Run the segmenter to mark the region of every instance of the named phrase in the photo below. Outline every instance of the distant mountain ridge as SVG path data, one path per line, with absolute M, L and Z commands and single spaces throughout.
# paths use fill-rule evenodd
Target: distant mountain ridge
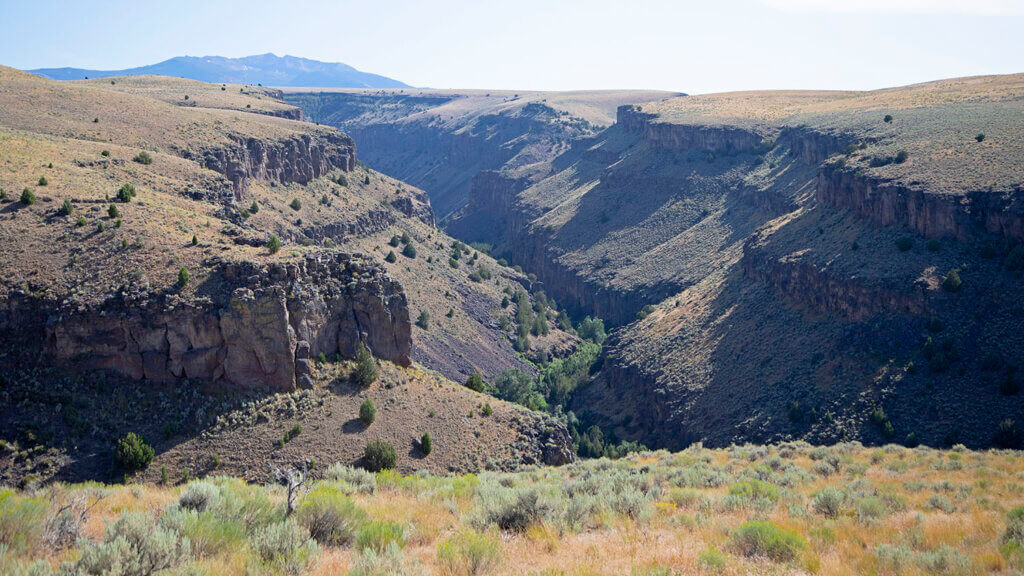
M 156 64 L 120 70 L 93 70 L 77 68 L 45 68 L 28 71 L 53 80 L 79 80 L 87 77 L 92 78 L 133 75 L 158 75 L 187 78 L 210 83 L 260 84 L 268 86 L 361 88 L 409 88 L 407 84 L 384 76 L 360 71 L 346 64 L 325 62 L 292 56 L 278 56 L 272 53 L 238 58 L 230 58 L 218 56 L 184 56 L 172 58 Z

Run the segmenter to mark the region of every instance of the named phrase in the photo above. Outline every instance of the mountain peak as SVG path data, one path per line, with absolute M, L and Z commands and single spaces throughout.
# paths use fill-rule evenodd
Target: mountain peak
M 269 52 L 264 54 L 235 58 L 212 55 L 204 56 L 178 56 L 152 65 L 120 70 L 94 70 L 75 68 L 54 68 L 30 70 L 30 72 L 56 80 L 73 80 L 114 76 L 143 75 L 160 75 L 186 78 L 213 83 L 259 84 L 269 86 L 278 86 L 358 88 L 405 88 L 409 86 L 401 82 L 384 76 L 360 71 L 353 67 L 339 62 L 325 62 L 291 55 L 279 56 Z

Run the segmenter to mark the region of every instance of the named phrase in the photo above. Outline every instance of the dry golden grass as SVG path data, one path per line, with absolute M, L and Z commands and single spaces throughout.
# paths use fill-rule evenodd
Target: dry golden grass
M 480 530 L 491 543 L 486 546 L 495 559 L 482 574 L 509 575 L 525 574 L 650 575 L 677 574 L 1009 574 L 1024 567 L 1020 556 L 1001 546 L 1009 509 L 1024 504 L 1024 460 L 1018 452 L 916 449 L 890 446 L 881 451 L 848 444 L 821 449 L 800 443 L 773 447 L 744 446 L 723 450 L 692 449 L 676 454 L 662 452 L 634 455 L 620 461 L 589 461 L 558 469 L 535 469 L 505 474 L 484 473 L 478 477 L 405 477 L 381 473 L 375 493 L 352 495 L 353 501 L 373 520 L 397 523 L 405 528 L 404 549 L 382 563 L 390 573 L 451 573 L 437 551 L 455 535 Z M 82 536 L 99 539 L 103 525 L 126 511 L 142 511 L 155 517 L 174 504 L 182 488 L 134 485 L 101 488 L 105 496 L 92 511 Z M 756 519 L 795 533 L 805 544 L 787 560 L 745 555 L 735 542 L 738 527 Z M 522 530 L 500 530 L 486 510 L 493 509 L 503 490 L 518 494 L 537 489 L 550 490 L 543 506 L 519 505 L 504 512 L 530 517 Z M 325 547 L 304 573 L 320 575 L 346 573 L 357 568 L 368 554 L 350 546 Z M 191 563 L 197 570 L 220 574 L 244 574 L 254 560 L 244 547 Z M 752 500 L 730 495 L 730 486 L 757 476 L 776 486 L 778 499 Z M 76 558 L 74 551 L 55 553 L 41 548 L 0 557 L 1 567 L 43 558 L 53 565 Z M 816 505 L 815 496 L 825 488 L 839 490 L 847 498 L 838 517 L 828 518 Z M 580 525 L 568 525 L 565 514 L 573 499 L 589 497 L 592 507 Z M 862 517 L 858 512 L 868 499 L 885 500 L 887 508 Z M 626 514 L 617 494 L 638 494 L 636 513 Z M 838 471 L 823 477 L 811 470 L 816 462 L 838 462 Z M 929 504 L 937 496 L 947 496 L 952 507 L 943 511 Z M 271 501 L 280 504 L 284 493 L 278 487 L 268 491 Z M 87 487 L 47 488 L 71 495 Z M 676 505 L 669 494 L 688 494 Z

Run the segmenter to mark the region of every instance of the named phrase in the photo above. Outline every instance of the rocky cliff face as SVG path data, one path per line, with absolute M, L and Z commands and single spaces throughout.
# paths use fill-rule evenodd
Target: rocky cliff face
M 306 184 L 335 170 L 350 172 L 355 168 L 356 160 L 354 140 L 343 134 L 322 133 L 315 136 L 308 134 L 282 140 L 233 137 L 234 145 L 225 147 L 208 147 L 198 153 L 188 152 L 184 154 L 186 158 L 196 161 L 204 167 L 224 175 L 233 183 L 236 194 L 240 197 L 245 191 L 249 181 L 254 179 L 269 182 Z
M 362 341 L 377 357 L 407 366 L 410 362 L 411 332 L 406 298 L 400 286 L 375 263 L 358 254 L 320 253 L 298 261 L 263 266 L 252 263 L 214 262 L 208 291 L 202 288 L 196 298 L 188 301 L 170 294 L 155 294 L 145 289 L 127 289 L 111 297 L 98 309 L 76 309 L 58 302 L 33 298 L 22 292 L 5 301 L 0 322 L 0 333 L 39 339 L 45 352 L 63 365 L 85 369 L 111 370 L 132 378 L 168 382 L 181 378 L 222 382 L 232 387 L 285 392 L 303 384 L 311 368 L 309 359 L 320 354 L 352 356 Z
M 963 240 L 989 232 L 1018 240 L 1024 240 L 1024 204 L 1020 190 L 1001 193 L 989 191 L 972 192 L 965 195 L 951 195 L 937 194 L 887 181 L 873 178 L 861 172 L 847 169 L 835 163 L 823 165 L 816 188 L 818 200 L 827 205 L 849 209 L 859 216 L 884 226 L 902 226 L 929 238 L 953 237 Z
M 694 124 L 676 124 L 657 121 L 656 116 L 639 111 L 635 106 L 627 105 L 618 108 L 617 123 L 628 133 L 641 135 L 647 144 L 653 149 L 681 151 L 698 150 L 709 152 L 735 152 L 755 150 L 764 145 L 768 130 L 761 131 L 736 127 Z

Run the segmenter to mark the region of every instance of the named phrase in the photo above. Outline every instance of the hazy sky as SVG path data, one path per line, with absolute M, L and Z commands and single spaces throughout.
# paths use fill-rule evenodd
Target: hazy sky
M 240 56 L 270 52 L 341 62 L 418 86 L 470 88 L 553 89 L 656 88 L 697 93 L 744 89 L 785 88 L 869 89 L 963 75 L 1024 72 L 1024 0 L 578 0 L 450 0 L 270 1 L 227 2 L 176 0 L 165 2 L 73 2 L 0 0 L 0 64 L 26 69 L 63 66 L 116 69 L 154 63 L 178 55 Z

